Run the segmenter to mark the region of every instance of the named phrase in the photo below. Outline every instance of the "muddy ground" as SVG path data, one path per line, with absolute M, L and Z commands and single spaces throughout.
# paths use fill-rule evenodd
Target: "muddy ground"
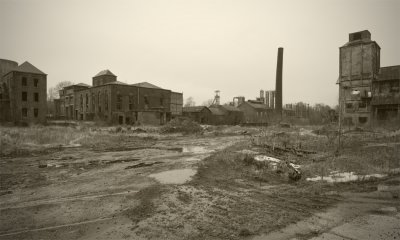
M 365 213 L 382 214 L 379 209 L 391 207 L 389 214 L 400 210 L 398 190 L 395 186 L 399 185 L 399 132 L 372 133 L 368 132 L 348 133 L 344 140 L 345 145 L 338 154 L 330 136 L 312 128 L 294 127 L 288 129 L 276 127 L 260 128 L 220 127 L 197 135 L 162 134 L 155 130 L 150 135 L 128 129 L 98 136 L 96 141 L 83 137 L 63 145 L 44 145 L 9 151 L 1 156 L 0 169 L 1 178 L 0 213 L 0 239 L 253 239 L 305 239 L 322 237 L 332 229 Z M 258 155 L 272 157 L 301 166 L 301 179 L 297 181 L 291 180 L 285 172 L 279 172 L 271 165 L 260 166 L 253 158 Z M 326 176 L 334 171 L 354 172 L 363 176 L 370 174 L 382 174 L 382 176 L 342 183 L 314 182 L 305 179 Z M 110 131 L 99 128 L 95 131 Z M 322 213 L 327 214 L 315 220 Z

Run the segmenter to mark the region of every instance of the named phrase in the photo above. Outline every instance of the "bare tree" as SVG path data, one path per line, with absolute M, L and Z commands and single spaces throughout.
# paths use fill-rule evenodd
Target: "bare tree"
M 201 104 L 204 106 L 211 106 L 213 102 L 213 99 L 209 99 L 205 101 Z
M 195 103 L 193 97 L 188 97 L 185 102 L 184 107 L 188 107 L 195 106 Z
M 65 87 L 75 84 L 73 82 L 69 81 L 63 81 L 61 82 L 60 82 L 54 87 L 49 88 L 47 97 L 49 101 L 51 101 L 55 99 L 59 98 L 59 91 Z

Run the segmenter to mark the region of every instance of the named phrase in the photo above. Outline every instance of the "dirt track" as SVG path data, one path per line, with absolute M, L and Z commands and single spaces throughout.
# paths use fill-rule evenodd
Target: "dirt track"
M 102 151 L 98 149 L 76 148 L 67 148 L 62 151 L 36 157 L 4 158 L 1 162 L 2 189 L 3 194 L 0 198 L 0 223 L 0 239 L 36 239 L 45 238 L 73 239 L 81 237 L 85 239 L 96 238 L 103 236 L 106 240 L 111 233 L 103 235 L 105 231 L 115 231 L 115 222 L 122 222 L 131 227 L 131 221 L 122 213 L 127 209 L 133 208 L 139 203 L 133 196 L 142 189 L 158 183 L 147 175 L 172 169 L 194 168 L 196 163 L 207 156 L 213 151 L 221 149 L 238 141 L 242 137 L 235 136 L 231 137 L 196 138 L 192 140 L 186 137 L 177 138 L 173 141 L 165 140 L 137 149 L 113 149 Z M 114 235 L 117 239 L 124 236 Z
M 299 182 L 290 182 L 272 172 L 260 177 L 258 170 L 245 164 L 241 150 L 266 151 L 276 157 L 289 158 L 304 166 L 306 170 L 318 168 L 312 165 L 319 164 L 320 159 L 327 159 L 327 154 L 323 152 L 310 156 L 304 153 L 299 157 L 297 152 L 273 152 L 269 149 L 256 149 L 250 145 L 250 137 L 237 134 L 213 134 L 206 136 L 165 136 L 157 139 L 127 135 L 121 141 L 91 146 L 70 145 L 56 150 L 37 152 L 24 157 L 3 157 L 0 163 L 1 176 L 0 215 L 0 239 L 252 239 L 303 239 L 333 237 L 336 230 L 347 227 L 343 223 L 370 216 L 389 206 L 396 212 L 400 208 L 399 201 L 387 192 L 376 191 L 379 184 L 394 181 L 397 185 L 400 181 L 394 177 L 362 183 L 334 185 L 308 182 L 303 180 Z M 197 173 L 190 182 L 183 184 L 164 184 L 154 178 L 162 173 L 165 181 L 177 180 L 177 172 L 167 172 L 183 168 L 188 174 Z M 311 135 L 310 147 L 323 137 Z M 392 221 L 393 211 L 386 214 L 388 221 Z M 389 156 L 393 150 L 384 150 Z M 400 164 L 395 159 L 393 167 Z M 111 139 L 119 139 L 117 134 Z

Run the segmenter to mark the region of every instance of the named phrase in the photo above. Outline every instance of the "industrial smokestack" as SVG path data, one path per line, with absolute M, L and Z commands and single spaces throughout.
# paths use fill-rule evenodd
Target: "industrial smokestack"
M 279 47 L 278 49 L 277 63 L 276 78 L 275 97 L 275 105 L 276 113 L 281 116 L 282 116 L 282 78 L 283 58 L 283 48 Z

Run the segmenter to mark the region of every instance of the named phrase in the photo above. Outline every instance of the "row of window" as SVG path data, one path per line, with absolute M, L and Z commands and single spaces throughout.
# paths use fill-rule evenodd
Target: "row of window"
M 22 92 L 21 98 L 22 96 L 21 100 L 25 102 L 28 101 L 28 92 Z M 33 95 L 33 101 L 35 102 L 39 102 L 39 93 L 35 92 Z
M 28 84 L 28 82 L 26 77 L 22 77 L 22 81 L 21 85 L 23 86 L 27 86 Z M 39 79 L 35 78 L 32 80 L 34 80 L 33 83 L 34 87 L 38 87 L 39 83 Z
M 28 117 L 28 108 L 22 108 L 22 117 L 24 118 Z M 33 115 L 36 119 L 39 115 L 39 110 L 38 108 L 34 108 L 33 111 Z

